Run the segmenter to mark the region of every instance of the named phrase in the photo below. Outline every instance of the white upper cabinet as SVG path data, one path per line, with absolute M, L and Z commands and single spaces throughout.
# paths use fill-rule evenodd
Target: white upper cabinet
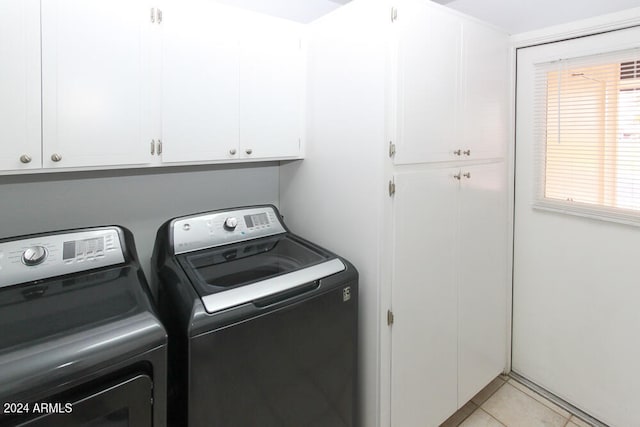
M 150 27 L 149 9 L 144 2 L 136 0 L 48 0 L 42 2 L 42 55 L 43 167 L 48 168 L 88 167 L 95 166 L 143 164 L 150 161 L 149 146 L 149 97 L 147 59 L 147 38 Z
M 400 0 L 394 26 L 397 36 L 397 150 L 395 161 L 396 165 L 434 162 L 498 158 L 504 156 L 507 128 L 508 84 L 508 38 L 506 34 L 478 21 L 448 11 L 441 6 L 424 0 Z
M 41 115 L 40 50 L 40 5 L 38 0 L 24 0 L 18 1 L 0 0 L 0 170 L 21 170 L 41 167 Z
M 240 155 L 245 158 L 278 158 L 299 156 L 302 130 L 302 90 L 304 69 L 303 64 L 303 48 L 301 36 L 301 24 L 255 14 L 245 18 L 244 31 L 241 38 L 240 61 L 239 101 L 240 123 Z
M 460 148 L 469 154 L 462 154 L 466 158 L 496 158 L 503 157 L 507 139 L 509 67 L 508 60 L 508 39 L 505 34 L 486 25 L 469 20 L 464 24 L 462 73 L 463 77 L 462 118 Z
M 162 7 L 163 17 L 161 25 L 162 39 L 162 135 L 163 146 L 162 161 L 167 162 L 189 162 L 212 161 L 238 158 L 239 120 L 239 12 L 235 9 L 204 0 L 169 1 Z
M 397 120 L 398 134 L 396 164 L 404 164 L 451 160 L 459 141 L 459 107 L 460 85 L 459 81 L 462 31 L 462 22 L 457 16 L 444 12 L 441 8 L 423 0 L 406 0 L 400 3 L 396 22 L 398 39 L 398 82 Z
M 163 7 L 162 36 L 162 120 L 163 162 L 202 162 L 232 159 L 259 159 L 297 157 L 300 152 L 299 145 L 302 121 L 301 98 L 304 71 L 299 24 L 202 0 L 169 2 Z

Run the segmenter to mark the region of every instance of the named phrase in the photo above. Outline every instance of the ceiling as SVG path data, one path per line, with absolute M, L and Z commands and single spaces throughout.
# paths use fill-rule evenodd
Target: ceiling
M 434 0 L 437 2 L 502 28 L 513 34 L 524 32 L 640 6 L 640 0 Z M 257 11 L 304 23 L 310 22 L 349 2 L 351 0 L 216 0 L 223 3 Z
M 310 22 L 349 2 L 351 0 L 216 0 L 220 3 L 223 3 L 268 14 L 295 21 L 306 23 Z
M 437 2 L 495 25 L 506 30 L 512 34 L 520 33 L 569 22 L 615 12 L 640 6 L 640 0 L 491 0 L 436 0 Z

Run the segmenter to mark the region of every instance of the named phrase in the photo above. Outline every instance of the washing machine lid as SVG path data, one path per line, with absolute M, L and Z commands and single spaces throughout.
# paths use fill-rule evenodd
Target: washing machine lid
M 0 342 L 0 353 L 16 348 L 37 344 L 63 336 L 90 330 L 110 322 L 126 319 L 147 310 L 139 290 L 140 286 L 136 271 L 130 267 L 117 267 L 112 269 L 93 271 L 85 274 L 62 278 L 34 282 L 0 289 L 0 328 L 3 332 Z
M 336 256 L 289 233 L 266 237 L 181 255 L 177 258 L 200 296 L 207 312 L 213 313 L 239 305 L 258 300 L 306 285 L 344 270 L 346 265 Z

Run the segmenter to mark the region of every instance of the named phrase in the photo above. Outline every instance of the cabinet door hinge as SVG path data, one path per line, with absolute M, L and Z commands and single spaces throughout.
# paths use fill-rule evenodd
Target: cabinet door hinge
M 390 310 L 388 310 L 387 313 L 387 323 L 390 327 L 394 322 L 394 315 L 392 311 Z
M 391 140 L 389 143 L 389 157 L 392 158 L 396 153 L 396 146 Z
M 151 8 L 150 13 L 150 19 L 151 23 L 156 23 L 156 21 L 159 25 L 162 21 L 162 11 L 159 9 L 155 8 Z
M 390 179 L 388 187 L 389 195 L 389 196 L 393 196 L 395 194 L 396 188 L 395 183 L 392 179 L 391 181 Z
M 391 21 L 392 23 L 396 21 L 397 19 L 397 9 L 396 7 L 392 7 L 391 10 Z

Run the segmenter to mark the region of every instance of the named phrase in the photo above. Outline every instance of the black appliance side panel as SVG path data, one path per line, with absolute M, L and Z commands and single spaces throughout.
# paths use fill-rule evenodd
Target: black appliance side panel
M 357 280 L 337 287 L 328 292 L 226 327 L 194 337 L 191 342 L 191 360 L 189 376 L 189 427 L 239 426 L 282 427 L 316 426 L 333 427 L 356 425 L 357 345 Z

